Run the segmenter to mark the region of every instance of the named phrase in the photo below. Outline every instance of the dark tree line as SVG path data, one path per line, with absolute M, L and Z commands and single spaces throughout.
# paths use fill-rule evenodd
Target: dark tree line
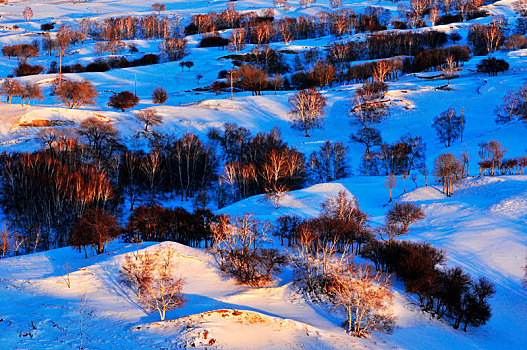
M 85 211 L 91 208 L 115 208 L 116 202 L 115 188 L 110 179 L 97 162 L 86 163 L 81 158 L 86 155 L 86 151 L 75 146 L 66 145 L 67 149 L 60 151 L 45 150 L 32 153 L 3 154 L 1 159 L 2 173 L 2 194 L 0 201 L 3 210 L 11 226 L 17 229 L 25 237 L 24 242 L 26 250 L 49 249 L 55 247 L 62 247 L 68 243 L 69 233 L 75 224 L 83 215 Z
M 363 14 L 358 14 L 348 9 L 331 12 L 322 12 L 315 16 L 301 15 L 294 17 L 275 18 L 272 10 L 259 14 L 255 12 L 237 12 L 233 6 L 231 5 L 220 13 L 212 12 L 192 16 L 190 24 L 185 27 L 184 35 L 205 34 L 211 34 L 220 30 L 231 29 L 240 29 L 245 32 L 244 39 L 248 43 L 261 45 L 273 42 L 284 41 L 287 45 L 290 41 L 314 38 L 322 36 L 331 35 L 342 37 L 341 35 L 365 32 L 374 32 L 386 29 L 390 17 L 389 12 L 380 8 L 368 7 Z
M 448 46 L 450 47 L 443 48 L 423 50 L 418 53 L 412 58 L 406 58 L 403 62 L 403 70 L 405 73 L 426 71 L 431 69 L 436 70 L 440 70 L 447 64 L 447 58 L 449 58 L 459 66 L 461 64 L 469 60 L 471 56 L 469 47 L 465 46 Z
M 124 239 L 129 242 L 144 241 L 173 241 L 193 247 L 201 247 L 202 241 L 206 247 L 212 245 L 212 236 L 211 225 L 221 219 L 209 210 L 198 209 L 193 213 L 189 212 L 182 208 L 169 209 L 154 205 L 152 206 L 139 206 L 132 212 L 124 229 Z

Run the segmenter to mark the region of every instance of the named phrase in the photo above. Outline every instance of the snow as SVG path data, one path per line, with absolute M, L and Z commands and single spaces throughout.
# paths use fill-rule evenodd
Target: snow
M 411 226 L 407 239 L 428 242 L 446 251 L 448 266 L 459 266 L 474 276 L 485 276 L 495 284 L 497 292 L 491 301 L 493 316 L 487 325 L 465 333 L 420 312 L 399 282 L 395 283 L 396 296 L 393 309 L 398 319 L 393 334 L 374 334 L 369 340 L 349 337 L 341 327 L 342 315 L 328 313 L 326 306 L 305 302 L 292 283 L 292 271 L 287 267 L 272 285 L 262 288 L 242 287 L 221 273 L 211 252 L 170 242 L 142 244 L 140 250 L 172 249 L 177 252 L 178 272 L 186 281 L 183 291 L 188 301 L 183 308 L 169 312 L 165 322 L 158 322 L 158 315 L 146 313 L 131 290 L 119 282 L 119 268 L 125 254 L 136 251 L 135 245 L 113 242 L 105 254 L 86 258 L 70 247 L 0 260 L 0 349 L 52 349 L 79 348 L 81 315 L 85 332 L 84 346 L 88 349 L 177 348 L 194 345 L 199 348 L 248 349 L 401 349 L 521 349 L 527 347 L 527 293 L 521 284 L 527 249 L 527 176 L 472 177 L 457 185 L 453 197 L 446 198 L 436 186 L 424 186 L 424 178 L 419 174 L 417 187 L 408 179 L 404 194 L 400 178 L 394 192 L 396 200 L 412 202 L 424 208 L 427 218 Z M 59 106 L 50 94 L 53 74 L 42 74 L 20 79 L 41 84 L 46 98 L 30 106 L 0 103 L 0 151 L 31 151 L 41 146 L 34 137 L 40 128 L 26 125 L 45 120 L 62 123 L 73 128 L 90 116 L 111 120 L 131 147 L 145 147 L 140 141 L 132 141 L 141 127 L 134 119 L 134 112 L 154 106 L 165 121 L 156 131 L 179 136 L 188 131 L 204 137 L 209 127 L 218 127 L 227 122 L 235 122 L 255 133 L 279 127 L 285 142 L 308 154 L 327 140 L 343 142 L 349 149 L 349 161 L 355 176 L 290 192 L 280 200 L 278 209 L 261 196 L 248 198 L 218 211 L 232 216 L 250 212 L 260 219 L 272 221 L 282 215 L 317 216 L 326 197 L 343 191 L 371 216 L 372 226 L 383 224 L 388 202 L 388 191 L 384 186 L 385 177 L 358 176 L 358 166 L 365 148 L 349 141 L 349 135 L 360 128 L 347 117 L 351 97 L 358 85 L 337 86 L 321 91 L 328 99 L 324 129 L 313 131 L 309 139 L 289 127 L 288 117 L 290 92 L 264 92 L 262 96 L 253 96 L 249 93 L 235 93 L 233 101 L 227 95 L 193 91 L 216 81 L 218 72 L 233 67 L 230 60 L 220 59 L 229 53 L 215 48 L 197 48 L 200 36 L 188 37 L 190 54 L 183 59 L 195 62 L 191 71 L 182 71 L 177 62 L 114 70 L 102 73 L 65 74 L 68 79 L 90 79 L 100 93 L 95 105 L 72 110 Z M 496 139 L 508 148 L 507 157 L 525 155 L 525 126 L 519 122 L 500 127 L 494 123 L 494 110 L 508 91 L 527 82 L 527 49 L 508 52 L 497 52 L 493 56 L 507 59 L 512 68 L 507 72 L 491 78 L 474 72 L 481 57 L 474 57 L 462 66 L 458 78 L 451 80 L 448 90 L 437 90 L 446 80 L 426 80 L 410 74 L 389 84 L 390 116 L 378 126 L 385 142 L 394 142 L 404 135 L 421 136 L 427 145 L 427 167 L 432 170 L 433 160 L 441 153 L 450 152 L 457 155 L 466 148 L 471 155 L 470 176 L 478 173 L 477 158 L 478 142 Z M 0 41 L 2 45 L 30 42 L 38 37 L 39 25 L 51 22 L 73 24 L 82 18 L 101 19 L 114 16 L 151 14 L 151 2 L 122 0 L 96 0 L 79 3 L 29 0 L 0 4 Z M 431 126 L 434 117 L 451 106 L 466 116 L 466 128 L 463 143 L 457 142 L 448 149 L 438 142 Z M 180 16 L 185 22 L 191 14 L 225 10 L 226 1 L 192 1 L 170 0 L 163 14 Z M 133 90 L 136 76 L 139 106 L 123 113 L 111 110 L 105 103 L 114 91 Z M 94 43 L 74 47 L 63 59 L 63 64 L 86 63 L 103 56 L 94 54 Z M 330 44 L 334 37 L 295 41 L 287 47 L 281 43 L 272 43 L 273 48 L 300 51 Z M 278 10 L 276 16 L 312 14 L 329 9 L 329 0 L 321 0 L 304 10 L 294 0 L 290 11 Z M 513 0 L 503 0 L 485 7 L 495 15 L 503 14 L 514 23 Z M 273 6 L 271 0 L 240 0 L 235 3 L 237 11 L 261 10 Z M 466 23 L 438 26 L 433 29 L 447 32 L 458 31 L 465 42 L 469 23 L 489 23 L 491 16 Z M 388 1 L 347 1 L 345 6 L 359 12 L 368 6 L 383 6 L 396 12 L 396 4 Z M 159 41 L 130 40 L 141 52 L 123 55 L 131 59 L 158 50 Z M 151 91 L 159 85 L 168 91 L 169 99 L 164 106 L 152 105 Z M 6 77 L 19 62 L 0 56 L 0 77 Z M 26 6 L 31 6 L 35 15 L 28 23 L 28 33 L 24 32 L 22 12 Z M 41 56 L 29 59 L 29 63 L 47 66 L 58 57 Z M 85 295 L 88 306 L 80 311 L 81 300 Z M 417 73 L 421 77 L 437 73 Z M 204 75 L 198 84 L 197 73 Z

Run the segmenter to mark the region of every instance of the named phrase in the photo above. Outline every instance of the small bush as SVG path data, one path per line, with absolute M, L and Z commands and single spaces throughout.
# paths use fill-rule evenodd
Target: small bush
M 155 88 L 152 94 L 152 102 L 156 104 L 160 104 L 162 105 L 167 101 L 168 97 L 167 91 L 161 87 Z
M 40 26 L 40 29 L 44 31 L 50 31 L 54 29 L 55 23 L 45 23 Z
M 392 24 L 395 30 L 396 29 L 406 29 L 408 28 L 406 23 L 402 21 L 393 21 Z
M 134 60 L 132 64 L 134 66 L 140 66 L 157 64 L 159 62 L 159 58 L 157 55 L 153 54 L 146 54 L 143 56 L 138 60 Z

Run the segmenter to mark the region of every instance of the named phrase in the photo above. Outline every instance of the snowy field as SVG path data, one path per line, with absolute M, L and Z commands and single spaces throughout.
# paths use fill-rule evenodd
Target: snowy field
M 490 300 L 493 316 L 486 325 L 463 332 L 420 311 L 416 300 L 404 292 L 403 282 L 395 282 L 396 295 L 393 310 L 397 318 L 393 334 L 374 333 L 368 340 L 350 337 L 341 326 L 344 316 L 330 312 L 326 306 L 306 301 L 293 285 L 293 270 L 287 266 L 272 285 L 262 288 L 247 287 L 222 274 L 214 257 L 208 250 L 192 248 L 173 242 L 142 244 L 139 250 L 174 249 L 179 273 L 187 281 L 182 290 L 187 300 L 185 307 L 168 313 L 166 321 L 160 323 L 157 314 L 148 314 L 137 301 L 134 294 L 119 281 L 119 270 L 125 254 L 136 251 L 136 245 L 112 242 L 107 253 L 89 258 L 69 247 L 0 260 L 0 349 L 77 349 L 82 335 L 84 349 L 174 349 L 193 347 L 205 349 L 527 349 L 527 290 L 521 286 L 527 254 L 527 175 L 489 177 L 470 177 L 458 184 L 452 197 L 445 197 L 430 175 L 427 184 L 420 175 L 415 186 L 408 178 L 404 194 L 400 183 L 393 191 L 397 200 L 415 203 L 424 209 L 426 218 L 412 226 L 405 239 L 427 242 L 446 250 L 447 266 L 460 266 L 474 277 L 485 276 L 496 285 L 496 295 Z M 227 94 L 192 90 L 208 86 L 217 79 L 218 71 L 232 68 L 231 60 L 220 59 L 230 53 L 216 48 L 197 48 L 201 35 L 186 37 L 190 54 L 183 59 L 195 62 L 191 70 L 182 71 L 177 62 L 91 73 L 64 74 L 70 80 L 90 79 L 100 93 L 95 105 L 72 110 L 57 104 L 50 94 L 53 74 L 39 74 L 19 79 L 41 84 L 46 98 L 30 105 L 0 103 L 0 151 L 33 151 L 41 146 L 34 137 L 40 128 L 24 126 L 40 120 L 60 121 L 73 128 L 92 115 L 112 121 L 131 149 L 146 149 L 146 143 L 133 138 L 141 128 L 134 116 L 137 111 L 154 106 L 165 122 L 156 131 L 180 136 L 189 130 L 204 138 L 208 129 L 230 121 L 249 129 L 253 135 L 277 126 L 288 144 L 307 154 L 317 149 L 327 140 L 343 142 L 348 147 L 352 176 L 335 182 L 320 184 L 292 192 L 282 198 L 278 210 L 261 196 L 251 197 L 217 211 L 231 215 L 254 213 L 256 217 L 272 221 L 282 215 L 317 216 L 326 198 L 343 190 L 356 198 L 362 210 L 370 215 L 373 226 L 383 225 L 388 201 L 388 190 L 384 188 L 385 176 L 360 176 L 358 170 L 364 147 L 350 141 L 350 135 L 360 129 L 359 125 L 351 123 L 348 114 L 352 97 L 359 84 L 337 86 L 321 91 L 328 98 L 324 129 L 314 130 L 309 139 L 290 127 L 288 114 L 291 91 L 264 91 L 261 96 L 251 96 L 251 92 L 236 92 L 232 101 Z M 421 136 L 427 145 L 426 162 L 429 170 L 438 155 L 449 151 L 457 156 L 466 149 L 471 154 L 470 175 L 478 175 L 478 143 L 498 139 L 508 151 L 505 158 L 523 156 L 527 153 L 526 126 L 521 122 L 496 126 L 494 111 L 508 91 L 527 83 L 527 49 L 496 52 L 494 56 L 508 60 L 511 69 L 493 78 L 475 71 L 481 57 L 473 57 L 461 67 L 458 78 L 451 79 L 448 90 L 435 88 L 447 84 L 445 79 L 433 80 L 421 79 L 426 73 L 409 74 L 390 82 L 386 98 L 390 100 L 390 116 L 377 126 L 385 142 L 395 142 L 405 135 Z M 39 37 L 40 25 L 46 23 L 73 24 L 81 18 L 101 19 L 114 16 L 151 14 L 151 2 L 123 0 L 95 0 L 80 2 L 26 0 L 0 4 L 0 46 L 30 42 Z M 464 112 L 466 122 L 463 143 L 458 142 L 447 149 L 437 139 L 432 125 L 434 117 L 450 107 Z M 175 15 L 187 20 L 191 14 L 225 10 L 226 1 L 180 1 L 168 0 L 163 15 Z M 105 104 L 114 91 L 133 90 L 136 76 L 139 104 L 131 110 L 119 113 Z M 88 41 L 81 47 L 74 47 L 64 58 L 63 64 L 85 63 L 101 56 L 94 53 L 94 44 Z M 320 0 L 304 10 L 294 0 L 288 12 L 277 10 L 276 16 L 307 14 L 330 10 L 329 0 Z M 466 44 L 467 28 L 470 23 L 489 23 L 490 16 L 463 23 L 439 26 L 434 29 L 449 32 L 456 30 L 463 35 L 460 44 Z M 271 0 L 237 0 L 237 11 L 255 11 L 274 7 Z M 292 42 L 287 49 L 295 51 L 328 45 L 334 38 L 328 37 Z M 512 24 L 515 19 L 510 0 L 504 0 L 485 6 L 492 14 L 507 16 Z M 350 1 L 343 5 L 359 12 L 368 6 L 383 6 L 397 12 L 397 3 L 385 1 Z M 131 40 L 140 50 L 131 59 L 158 50 L 159 40 Z M 0 78 L 6 78 L 18 64 L 17 60 L 1 56 L 0 61 Z M 151 102 L 152 89 L 161 86 L 167 90 L 169 99 L 162 107 Z M 34 13 L 25 33 L 22 12 L 29 5 Z M 57 58 L 43 55 L 28 62 L 46 66 Z M 284 43 L 272 43 L 272 48 L 285 48 Z M 198 83 L 197 73 L 204 75 Z

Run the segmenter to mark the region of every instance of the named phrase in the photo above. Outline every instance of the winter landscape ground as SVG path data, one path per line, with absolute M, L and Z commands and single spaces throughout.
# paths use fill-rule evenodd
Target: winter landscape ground
M 527 179 L 520 162 L 526 151 L 527 97 L 507 123 L 496 123 L 496 108 L 508 103 L 504 99 L 527 83 L 527 26 L 520 28 L 527 15 L 527 2 L 453 1 L 451 15 L 464 10 L 463 3 L 471 3 L 470 14 L 481 10 L 484 15 L 431 25 L 431 13 L 437 8 L 441 17 L 447 13 L 442 1 L 422 1 L 424 10 L 417 10 L 417 1 L 289 1 L 287 9 L 270 0 L 162 1 L 166 8 L 157 12 L 152 9 L 153 2 L 122 0 L 56 1 L 17 0 L 0 3 L 0 47 L 36 43 L 40 53 L 22 58 L 0 56 L 1 100 L 0 104 L 1 198 L 5 256 L 0 255 L 0 349 L 177 349 L 191 347 L 210 349 L 518 349 L 527 348 L 527 290 L 524 285 L 527 260 Z M 431 268 L 436 272 L 459 267 L 474 280 L 482 277 L 493 284 L 495 293 L 487 299 L 492 315 L 481 326 L 453 329 L 453 311 L 446 306 L 443 317 L 424 307 L 399 272 L 386 267 L 394 297 L 386 304 L 394 319 L 390 332 L 374 330 L 358 337 L 345 331 L 346 313 L 333 309 L 331 293 L 316 300 L 302 288 L 297 265 L 302 260 L 294 244 L 283 243 L 270 230 L 262 240 L 262 247 L 277 250 L 288 262 L 271 278 L 255 287 L 226 272 L 219 247 L 209 249 L 206 237 L 187 245 L 157 236 L 149 241 L 130 223 L 133 212 L 132 189 L 137 191 L 135 207 L 157 205 L 172 209 L 181 207 L 190 212 L 200 206 L 195 197 L 206 196 L 203 206 L 215 215 L 235 218 L 250 213 L 253 219 L 277 226 L 279 217 L 294 216 L 307 221 L 321 215 L 324 203 L 341 193 L 369 217 L 362 228 L 369 234 L 363 245 L 370 248 L 374 241 L 388 246 L 386 214 L 397 203 L 414 203 L 425 215 L 394 240 L 428 243 L 444 252 L 445 260 Z M 391 10 L 384 27 L 366 30 L 350 29 L 336 35 L 333 29 L 285 43 L 276 32 L 260 45 L 252 42 L 237 50 L 223 47 L 199 47 L 204 34 L 187 31 L 193 15 L 225 11 L 232 3 L 239 14 L 254 12 L 263 19 L 265 9 L 272 9 L 273 20 L 306 16 L 321 18 L 320 13 L 372 13 L 371 7 Z M 211 127 L 221 131 L 227 122 L 249 130 L 253 136 L 279 128 L 283 142 L 305 156 L 305 177 L 278 188 L 252 184 L 247 196 L 238 177 L 228 186 L 225 166 L 237 159 L 223 153 L 222 145 L 209 139 Z M 41 179 L 25 198 L 14 184 L 16 160 L 23 153 L 47 152 L 66 164 L 79 162 L 108 175 L 112 198 L 90 202 L 68 197 L 48 215 L 29 200 L 60 177 Z M 447 33 L 446 40 L 433 47 L 424 45 L 419 51 L 465 44 L 471 51 L 470 56 L 449 68 L 445 57 L 423 70 L 409 65 L 419 52 L 374 57 L 369 47 L 355 48 L 358 57 L 333 63 L 328 57 L 335 43 L 364 42 L 374 34 L 432 31 Z M 334 66 L 333 76 L 344 75 L 348 67 L 395 57 L 401 66 L 392 69 L 393 79 L 378 76 L 378 69 L 364 79 L 336 79 L 312 85 L 325 99 L 323 127 L 312 129 L 310 137 L 291 127 L 291 97 L 300 90 L 311 88 L 292 78 L 300 71 L 318 71 L 305 55 L 317 51 L 315 57 Z M 181 292 L 186 302 L 168 310 L 164 321 L 146 305 L 133 288 L 123 282 L 122 271 L 126 258 L 149 253 L 171 257 L 172 274 L 184 280 Z M 151 166 L 157 144 L 182 138 L 185 133 L 192 133 L 213 149 L 215 170 L 189 193 L 168 181 L 174 168 L 154 174 Z M 166 40 L 160 35 L 119 38 L 124 48 L 118 52 L 99 52 L 96 44 L 107 41 L 95 36 L 106 19 L 127 16 L 144 17 L 153 15 L 172 20 L 169 37 L 185 38 L 186 46 L 172 61 L 165 50 Z M 241 64 L 240 57 L 224 57 L 245 54 L 265 45 L 277 52 L 289 68 L 265 73 L 269 76 L 282 76 L 288 83 L 256 93 L 239 73 L 232 98 L 227 75 Z M 372 146 L 370 162 L 365 161 L 365 146 L 349 138 L 365 127 L 351 113 L 363 84 L 375 81 L 388 84 L 372 104 L 380 103 L 384 116 L 365 125 L 380 132 L 383 141 Z M 96 243 L 73 241 L 73 232 L 83 232 L 83 218 L 94 208 L 109 212 L 123 230 L 108 239 L 98 255 Z M 53 61 L 67 67 L 122 56 L 135 61 L 147 54 L 158 55 L 158 63 L 100 71 L 58 72 L 49 68 Z M 89 80 L 98 93 L 93 102 L 72 109 L 57 99 L 59 82 Z M 387 150 L 409 134 L 427 145 L 417 167 L 409 163 L 409 152 L 403 166 L 389 165 Z M 462 137 L 454 136 L 448 148 L 433 127 L 435 118 L 450 108 L 463 115 Z M 62 26 L 78 32 L 82 19 L 98 21 L 81 42 L 69 43 L 62 58 L 56 45 L 47 54 L 43 41 L 56 39 Z M 79 132 L 91 118 L 116 130 L 114 142 L 99 150 Z M 339 171 L 320 162 L 310 169 L 310 154 L 318 152 L 329 141 L 347 148 Z M 451 196 L 446 194 L 436 159 L 447 152 L 459 159 Z M 23 104 L 17 94 L 7 103 L 6 80 L 38 85 L 43 95 Z M 473 25 L 499 27 L 495 49 L 474 41 Z M 145 159 L 137 164 L 137 172 L 144 172 L 135 188 L 125 167 L 126 152 L 135 152 Z M 108 106 L 109 98 L 124 90 L 134 93 L 139 101 L 123 110 Z M 491 76 L 477 68 L 481 61 L 490 57 L 508 62 L 508 68 Z M 147 131 L 137 119 L 138 112 L 154 108 L 163 121 Z M 75 161 L 57 156 L 71 151 L 67 138 L 90 144 Z M 13 72 L 22 63 L 43 66 L 41 73 L 18 76 Z M 500 166 L 494 163 L 488 143 L 493 140 L 501 142 Z M 169 98 L 162 104 L 152 102 L 152 90 L 162 87 Z M 353 266 L 373 263 L 360 248 L 353 256 Z M 422 25 L 407 29 L 395 29 L 395 22 L 411 23 L 417 11 Z M 385 186 L 390 172 L 398 179 L 392 190 Z M 236 29 L 227 28 L 215 34 L 228 39 Z M 517 164 L 506 169 L 504 159 L 517 159 Z M 337 176 L 316 175 L 323 168 Z M 192 67 L 180 66 L 181 61 L 193 61 Z M 482 169 L 480 162 L 487 160 L 493 165 Z M 338 250 L 332 258 L 337 261 L 344 253 Z M 42 25 L 54 23 L 53 29 L 43 30 Z M 64 223 L 54 224 L 64 211 Z M 67 238 L 57 238 L 64 226 Z M 266 178 L 261 169 L 253 177 Z M 515 35 L 520 45 L 509 44 Z M 24 19 L 28 7 L 33 14 Z

